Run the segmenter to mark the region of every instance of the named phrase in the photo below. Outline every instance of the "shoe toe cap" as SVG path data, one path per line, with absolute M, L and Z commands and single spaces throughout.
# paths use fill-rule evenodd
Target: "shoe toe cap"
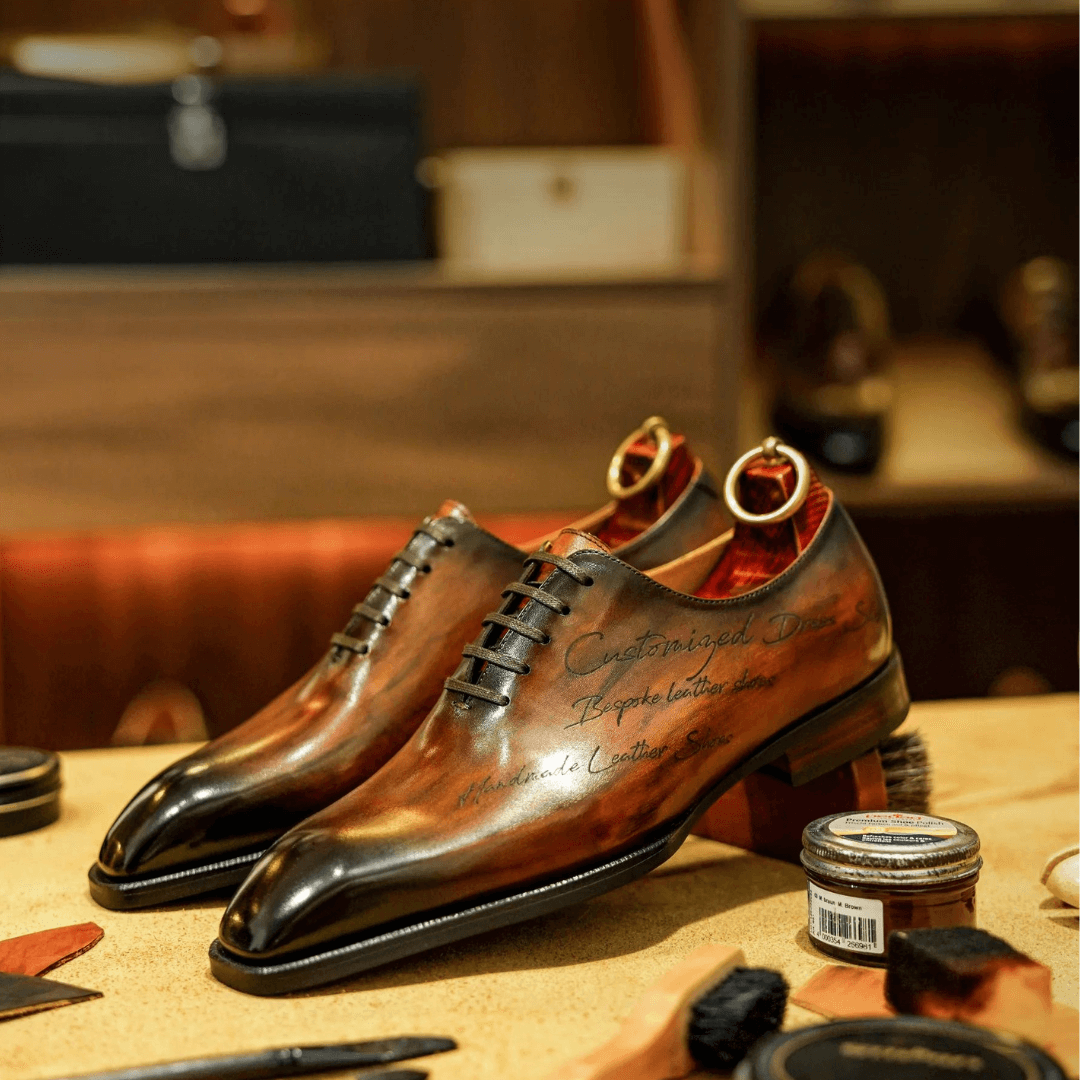
M 226 949 L 251 961 L 270 962 L 292 955 L 318 951 L 364 935 L 373 928 L 428 906 L 429 898 L 420 873 L 398 844 L 375 842 L 368 844 L 349 843 L 325 829 L 305 823 L 283 836 L 253 869 L 223 914 L 218 940 Z
M 279 841 L 254 868 L 231 901 L 222 918 L 218 939 L 226 948 L 247 958 L 270 959 L 335 936 L 349 906 L 342 896 L 340 886 L 345 872 L 335 852 L 335 845 L 317 836 L 294 830 Z
M 99 851 L 98 866 L 104 873 L 116 877 L 166 871 L 196 862 L 208 856 L 208 848 L 221 847 L 210 837 L 215 821 L 219 821 L 223 798 L 222 788 L 204 764 L 185 759 L 161 773 L 142 789 L 121 813 L 109 829 Z

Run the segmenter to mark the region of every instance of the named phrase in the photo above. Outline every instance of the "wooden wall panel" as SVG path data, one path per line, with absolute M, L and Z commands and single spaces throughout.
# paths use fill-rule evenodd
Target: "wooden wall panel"
M 718 287 L 709 285 L 475 289 L 390 288 L 330 283 L 364 278 L 356 272 L 193 274 L 187 286 L 168 285 L 175 275 L 114 274 L 129 285 L 110 290 L 99 284 L 84 290 L 0 290 L 0 530 L 101 527 L 168 521 L 233 521 L 372 514 L 423 515 L 450 496 L 486 511 L 525 511 L 597 505 L 604 500 L 603 474 L 615 444 L 644 417 L 659 411 L 709 449 L 723 426 L 714 411 L 715 350 L 719 332 Z
M 330 67 L 335 70 L 376 73 L 396 72 L 416 75 L 426 87 L 430 142 L 433 148 L 456 146 L 624 144 L 647 141 L 638 88 L 641 71 L 636 5 L 629 0 L 312 0 L 295 6 L 298 23 L 328 41 Z M 8 0 L 0 11 L 0 33 L 31 29 L 80 30 L 131 28 L 156 20 L 213 34 L 229 28 L 220 0 L 59 0 L 48 7 L 24 0 Z

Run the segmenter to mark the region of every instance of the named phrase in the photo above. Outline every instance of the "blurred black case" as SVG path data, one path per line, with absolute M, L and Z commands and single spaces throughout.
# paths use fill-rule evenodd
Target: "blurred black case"
M 418 259 L 428 255 L 424 192 L 415 176 L 421 152 L 421 106 L 418 88 L 408 83 L 339 78 L 204 82 L 201 114 L 177 100 L 173 85 L 105 86 L 0 73 L 0 262 L 11 264 L 74 263 L 195 263 L 211 261 L 333 261 Z M 195 129 L 225 133 L 221 163 L 185 159 L 185 147 L 176 134 L 194 114 Z

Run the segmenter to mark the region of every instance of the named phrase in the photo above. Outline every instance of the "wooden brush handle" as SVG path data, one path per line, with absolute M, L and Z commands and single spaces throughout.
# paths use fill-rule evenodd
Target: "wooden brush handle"
M 687 1045 L 690 1007 L 703 993 L 721 981 L 736 967 L 745 964 L 742 950 L 729 945 L 717 944 L 701 947 L 667 973 L 643 996 L 612 1039 L 583 1058 L 567 1063 L 551 1074 L 550 1080 L 668 1080 L 689 1075 L 696 1067 Z

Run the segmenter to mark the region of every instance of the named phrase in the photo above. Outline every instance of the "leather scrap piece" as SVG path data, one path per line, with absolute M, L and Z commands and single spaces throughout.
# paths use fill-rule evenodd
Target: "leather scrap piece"
M 792 1003 L 831 1019 L 844 1019 L 860 1017 L 889 1017 L 897 1014 L 885 998 L 886 968 L 858 968 L 836 965 L 826 965 L 790 996 Z
M 40 976 L 86 952 L 97 944 L 103 936 L 104 930 L 95 923 L 89 922 L 36 932 L 0 941 L 0 973 L 30 976 Z
M 0 1021 L 101 997 L 103 993 L 36 977 L 4 973 L 0 973 Z

